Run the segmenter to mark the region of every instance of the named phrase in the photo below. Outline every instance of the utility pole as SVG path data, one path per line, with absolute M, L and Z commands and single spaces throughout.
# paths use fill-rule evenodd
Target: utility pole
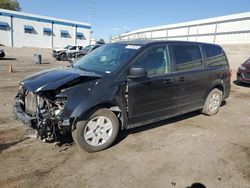
M 88 0 L 88 17 L 89 23 L 91 26 L 92 18 L 92 11 L 91 0 Z
M 88 12 L 88 17 L 89 23 L 91 27 L 90 36 L 90 42 L 88 43 L 91 43 L 91 39 L 92 37 L 91 36 L 93 32 L 92 27 L 92 9 L 91 0 L 88 0 L 88 8 L 87 6 Z

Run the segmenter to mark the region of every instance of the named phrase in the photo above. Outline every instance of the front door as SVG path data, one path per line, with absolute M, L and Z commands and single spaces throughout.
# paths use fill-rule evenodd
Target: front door
M 172 109 L 173 103 L 173 93 L 175 85 L 174 80 L 171 75 L 171 68 L 169 59 L 168 52 L 166 45 L 159 45 L 150 48 L 144 51 L 135 61 L 132 66 L 136 68 L 144 68 L 147 70 L 148 76 L 143 78 L 131 79 L 128 80 L 128 100 L 129 120 L 129 124 L 134 124 L 147 121 L 169 115 L 175 113 Z

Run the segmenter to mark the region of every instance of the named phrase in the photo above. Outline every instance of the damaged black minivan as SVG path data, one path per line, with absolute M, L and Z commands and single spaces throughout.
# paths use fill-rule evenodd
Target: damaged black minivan
M 88 54 L 71 66 L 47 70 L 31 75 L 20 82 L 20 87 L 14 103 L 14 112 L 17 118 L 36 130 L 40 138 L 44 140 L 57 140 L 62 135 L 68 132 L 72 132 L 72 136 L 78 147 L 89 152 L 96 152 L 107 148 L 115 141 L 118 131 L 158 121 L 192 111 L 198 110 L 207 115 L 213 115 L 217 113 L 223 100 L 229 97 L 230 88 L 231 72 L 226 55 L 221 47 L 217 45 L 204 43 L 175 41 L 159 41 L 145 40 L 114 43 L 105 45 Z

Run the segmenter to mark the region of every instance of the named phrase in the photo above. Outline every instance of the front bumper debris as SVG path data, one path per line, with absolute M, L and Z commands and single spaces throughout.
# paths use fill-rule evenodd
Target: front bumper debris
M 13 112 L 17 120 L 19 120 L 27 125 L 25 137 L 35 137 L 39 138 L 44 141 L 49 142 L 56 142 L 60 140 L 65 133 L 71 131 L 69 122 L 65 120 L 61 120 L 60 115 L 62 113 L 64 102 L 64 98 L 55 99 L 52 101 L 53 97 L 52 95 L 50 100 L 44 97 L 49 95 L 40 95 L 34 94 L 30 91 L 27 90 L 22 87 L 18 92 L 17 96 L 15 98 L 13 108 Z
M 23 110 L 21 106 L 21 105 L 23 102 L 19 99 L 15 99 L 14 105 L 13 108 L 13 112 L 17 120 L 23 121 L 22 122 L 30 127 L 33 127 L 34 129 L 34 126 L 37 122 L 37 118 L 35 117 L 31 117 L 26 114 Z
M 57 59 L 60 58 L 60 54 L 56 53 L 53 53 L 52 56 L 53 57 Z

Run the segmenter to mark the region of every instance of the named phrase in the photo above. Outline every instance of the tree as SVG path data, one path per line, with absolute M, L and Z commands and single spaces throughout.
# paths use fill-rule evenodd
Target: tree
M 0 0 L 0 8 L 5 9 L 17 11 L 21 11 L 20 3 L 16 0 Z

